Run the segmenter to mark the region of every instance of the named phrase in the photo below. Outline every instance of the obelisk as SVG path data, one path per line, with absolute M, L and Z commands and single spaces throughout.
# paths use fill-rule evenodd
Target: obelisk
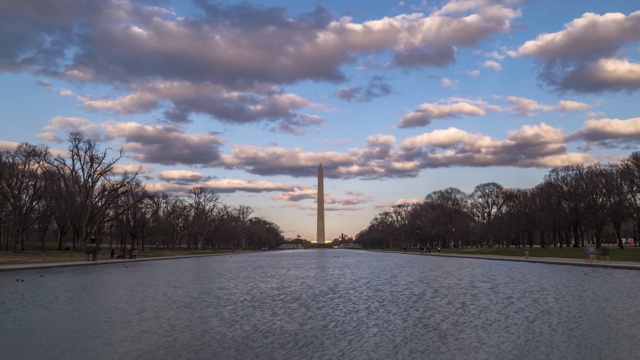
M 324 198 L 323 175 L 323 169 L 321 163 L 318 168 L 318 172 L 317 199 L 317 244 L 325 244 L 325 233 L 324 210 Z

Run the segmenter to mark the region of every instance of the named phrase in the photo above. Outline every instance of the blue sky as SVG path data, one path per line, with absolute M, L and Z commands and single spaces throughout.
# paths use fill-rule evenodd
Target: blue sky
M 128 156 L 120 170 L 140 165 L 147 188 L 179 195 L 198 185 L 216 190 L 228 205 L 250 205 L 256 215 L 280 225 L 286 236 L 315 239 L 316 168 L 322 162 L 325 172 L 326 238 L 362 231 L 376 214 L 400 202 L 417 202 L 433 191 L 455 186 L 469 194 L 478 183 L 497 182 L 508 188 L 528 188 L 540 183 L 550 168 L 563 165 L 617 162 L 639 148 L 640 118 L 637 104 L 640 85 L 640 8 L 633 1 L 471 0 L 437 1 L 324 1 L 318 4 L 302 1 L 219 2 L 154 0 L 137 1 L 9 0 L 0 4 L 0 149 L 11 149 L 21 142 L 46 145 L 55 150 L 64 150 L 67 134 L 78 129 L 99 140 L 103 147 L 123 148 Z

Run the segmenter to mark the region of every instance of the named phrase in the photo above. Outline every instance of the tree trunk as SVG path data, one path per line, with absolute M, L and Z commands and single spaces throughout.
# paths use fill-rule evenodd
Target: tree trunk
M 614 224 L 614 229 L 615 231 L 618 244 L 618 246 L 620 249 L 624 249 L 624 247 L 621 236 L 621 226 L 617 225 L 619 224 Z
M 58 242 L 57 249 L 59 251 L 61 251 L 63 247 L 63 234 L 61 230 L 59 229 L 58 228 L 57 239 L 57 244 Z
M 580 239 L 578 225 L 574 225 L 573 228 L 573 232 L 574 242 L 573 247 L 575 248 L 579 248 L 580 246 Z

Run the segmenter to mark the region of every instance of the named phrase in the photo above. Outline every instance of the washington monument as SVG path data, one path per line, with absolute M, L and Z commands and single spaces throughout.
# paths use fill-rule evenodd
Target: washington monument
M 323 176 L 323 169 L 321 163 L 318 168 L 318 172 L 317 199 L 317 238 L 316 240 L 317 244 L 325 244 L 325 233 L 324 210 L 324 199 Z

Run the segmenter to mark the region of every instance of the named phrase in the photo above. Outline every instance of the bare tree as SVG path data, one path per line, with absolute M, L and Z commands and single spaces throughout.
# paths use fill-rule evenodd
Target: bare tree
M 247 223 L 246 234 L 247 247 L 252 248 L 272 248 L 277 246 L 283 242 L 284 240 L 281 229 L 275 224 L 264 219 L 255 217 L 248 219 Z
M 15 252 L 24 250 L 25 238 L 28 229 L 35 220 L 35 212 L 38 205 L 43 198 L 47 189 L 46 184 L 46 179 L 43 175 L 43 165 L 48 153 L 48 148 L 26 144 L 19 144 L 14 151 L 7 151 L 0 153 L 0 166 L 1 170 L 0 181 L 0 195 L 6 204 L 10 214 L 10 218 L 13 222 L 12 226 Z
M 109 158 L 112 149 L 100 150 L 95 140 L 86 137 L 80 132 L 72 132 L 69 137 L 68 157 L 58 156 L 49 161 L 49 165 L 60 175 L 65 195 L 73 204 L 70 220 L 70 225 L 73 230 L 73 245 L 84 246 L 91 236 L 109 220 L 107 216 L 109 211 L 119 197 L 126 191 L 129 184 L 137 179 L 138 172 L 131 174 L 126 172 L 118 176 L 114 174 L 114 166 L 123 157 L 123 150 L 118 151 L 114 158 Z M 112 213 L 112 217 L 118 214 Z
M 162 218 L 170 235 L 170 241 L 168 247 L 176 249 L 180 249 L 182 245 L 182 242 L 186 235 L 190 223 L 191 213 L 191 209 L 182 199 L 174 197 L 163 198 Z
M 54 223 L 53 218 L 55 204 L 51 195 L 51 186 L 55 179 L 51 176 L 51 172 L 45 171 L 41 172 L 41 176 L 45 177 L 45 181 L 48 191 L 45 192 L 45 196 L 39 201 L 35 209 L 34 216 L 34 224 L 37 230 L 41 251 L 46 251 L 45 240 L 46 240 L 46 236 L 50 228 Z
M 392 226 L 394 235 L 402 248 L 407 248 L 415 245 L 416 240 L 414 235 L 415 231 L 411 228 L 412 212 L 412 205 L 408 204 L 402 204 L 398 205 L 395 205 L 389 213 L 390 226 Z
M 240 246 L 242 248 L 247 248 L 247 241 L 246 236 L 247 228 L 249 224 L 250 215 L 253 213 L 253 209 L 249 206 L 243 205 L 238 205 L 234 210 L 236 216 L 237 222 L 237 226 L 239 238 Z
M 470 196 L 471 202 L 471 208 L 477 220 L 483 225 L 484 231 L 484 235 L 488 240 L 488 245 L 493 246 L 494 241 L 493 220 L 503 212 L 505 203 L 504 195 L 505 195 L 503 186 L 494 182 L 478 184 Z
M 621 175 L 625 185 L 627 198 L 627 203 L 629 207 L 630 214 L 635 222 L 636 233 L 640 233 L 640 152 L 634 152 L 626 159 L 621 164 Z
M 632 195 L 627 186 L 628 184 L 623 173 L 622 166 L 614 165 L 603 167 L 601 182 L 604 194 L 604 204 L 608 218 L 615 231 L 619 249 L 624 247 L 622 240 L 622 227 L 625 222 L 631 218 L 630 203 L 630 198 Z
M 205 241 L 212 232 L 217 210 L 220 203 L 219 195 L 214 193 L 213 190 L 198 187 L 191 189 L 189 200 L 192 211 L 192 215 L 189 230 L 196 240 L 195 249 L 202 249 Z
M 452 242 L 456 247 L 472 245 L 468 243 L 463 243 L 459 240 L 468 238 L 469 232 L 468 233 L 470 219 L 468 211 L 469 209 L 469 195 L 456 188 L 447 188 L 447 189 L 435 191 L 427 195 L 421 207 L 422 217 L 422 228 L 419 232 L 428 234 L 431 237 L 436 239 L 436 242 L 439 247 L 448 247 Z M 430 243 L 429 248 L 436 244 Z
M 131 240 L 130 249 L 139 249 L 144 250 L 144 239 L 149 235 L 151 223 L 152 205 L 150 201 L 150 195 L 145 188 L 143 184 L 136 180 L 128 184 L 127 189 L 118 199 L 113 209 L 121 215 L 116 217 L 116 220 L 128 234 Z M 126 249 L 126 244 L 121 244 L 121 250 Z
M 6 203 L 0 195 L 0 249 L 2 249 L 2 241 L 5 240 L 5 251 L 9 251 L 9 238 L 8 234 L 9 226 L 9 211 Z M 0 169 L 0 176 L 2 176 L 1 173 Z
M 51 213 L 53 221 L 55 224 L 57 240 L 57 250 L 63 250 L 63 245 L 65 237 L 71 227 L 71 214 L 74 213 L 74 206 L 76 202 L 74 198 L 69 196 L 65 191 L 64 182 L 61 178 L 62 175 L 57 172 L 54 168 L 48 167 L 47 172 L 51 180 L 49 184 L 49 189 L 46 194 L 46 201 L 51 204 Z
M 577 248 L 581 246 L 583 235 L 583 227 L 585 219 L 585 208 L 584 204 L 585 190 L 585 168 L 581 165 L 573 165 L 552 169 L 545 178 L 545 182 L 549 183 L 553 189 L 554 196 L 558 199 L 563 210 L 568 216 L 571 224 L 574 242 L 573 246 Z
M 503 235 L 505 246 L 508 247 L 512 244 L 526 246 L 528 242 L 530 247 L 532 246 L 536 223 L 535 219 L 536 215 L 534 207 L 535 202 L 533 196 L 532 191 L 521 189 L 504 189 L 504 196 L 505 201 L 504 210 L 501 215 L 494 219 L 497 228 L 502 228 Z
M 370 222 L 366 229 L 360 232 L 356 236 L 356 242 L 360 243 L 363 247 L 376 248 L 392 247 L 392 238 L 390 234 L 389 220 L 388 213 L 382 213 L 375 216 Z
M 607 180 L 610 178 L 608 169 L 598 164 L 586 167 L 584 174 L 584 183 L 585 189 L 583 197 L 583 207 L 585 214 L 585 220 L 593 232 L 597 248 L 601 247 L 601 240 L 602 232 L 609 221 L 607 194 L 607 186 L 608 188 Z
M 539 227 L 538 231 L 542 234 L 547 232 L 552 238 L 553 246 L 559 246 L 561 249 L 568 238 L 571 228 L 570 220 L 565 211 L 563 210 L 561 200 L 555 196 L 555 186 L 549 182 L 543 182 L 534 188 L 538 205 Z M 545 235 L 541 235 L 542 240 Z

